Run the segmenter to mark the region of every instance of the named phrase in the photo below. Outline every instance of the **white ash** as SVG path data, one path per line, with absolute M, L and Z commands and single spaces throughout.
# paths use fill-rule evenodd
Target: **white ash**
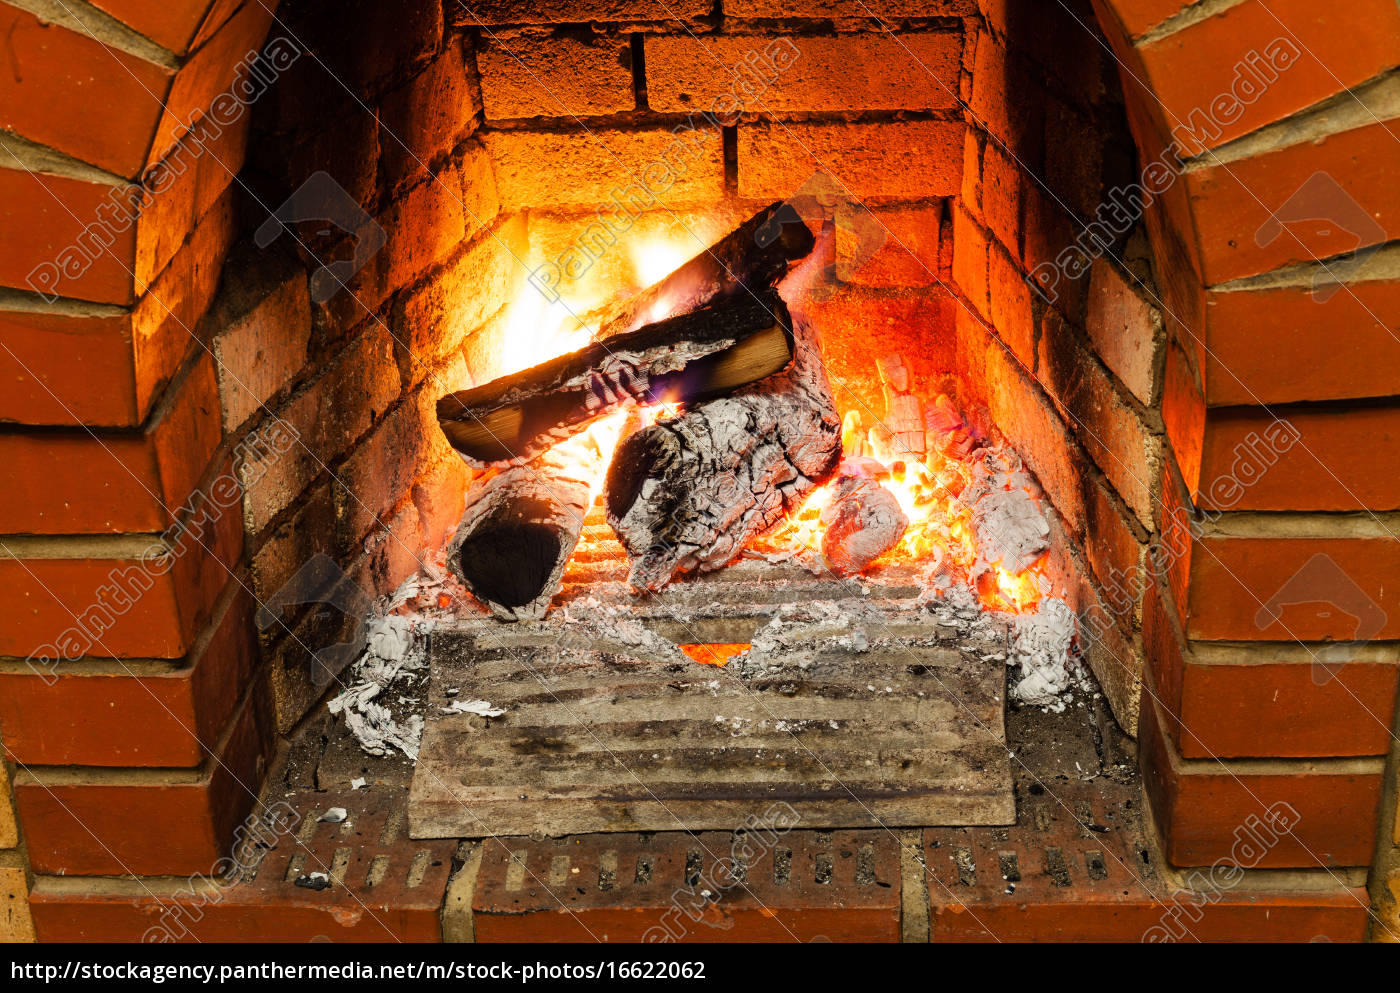
M 367 754 L 383 757 L 397 751 L 416 761 L 424 723 L 414 692 L 422 689 L 426 683 L 428 637 L 441 616 L 429 616 L 424 606 L 435 603 L 446 574 L 438 563 L 430 563 L 424 574 L 411 578 L 377 604 L 367 620 L 365 651 L 347 672 L 344 690 L 327 703 L 330 713 L 343 716 L 347 728 Z M 386 691 L 392 687 L 400 692 L 391 694 Z
M 634 616 L 630 608 L 611 605 L 591 596 L 572 601 L 560 609 L 560 617 L 565 624 L 575 626 L 575 636 L 594 641 L 619 643 L 655 656 L 666 657 L 680 655 L 677 645 L 658 634 Z M 690 619 L 677 613 L 672 618 L 685 623 Z
M 1073 612 L 1062 599 L 1046 598 L 1041 601 L 1036 611 L 1016 616 L 1011 655 L 1008 665 L 1014 666 L 1013 677 L 1020 675 L 1010 690 L 1011 698 L 1023 704 L 1042 707 L 1056 713 L 1062 713 L 1070 699 L 1076 675 L 1070 653 L 1078 624 Z
M 504 708 L 495 707 L 489 701 L 476 699 L 468 701 L 456 700 L 446 707 L 441 708 L 441 712 L 446 715 L 459 714 L 471 714 L 483 717 L 498 717 L 507 713 Z
M 1049 547 L 1049 524 L 1035 496 L 1036 486 L 1024 469 L 1017 454 L 1005 446 L 978 450 L 971 459 L 971 478 L 960 497 L 971 510 L 980 561 L 988 565 L 998 565 L 1010 572 L 1019 573 L 1033 565 Z

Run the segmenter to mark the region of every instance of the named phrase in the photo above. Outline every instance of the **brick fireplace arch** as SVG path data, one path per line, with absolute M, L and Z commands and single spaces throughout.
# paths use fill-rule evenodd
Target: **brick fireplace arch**
M 1108 323 L 1087 370 L 1111 372 L 1166 438 L 1147 489 L 1119 488 L 1107 510 L 1137 509 L 1161 574 L 1141 586 L 1123 635 L 1145 660 L 1140 701 L 1133 670 L 1102 678 L 1120 721 L 1137 735 L 1153 813 L 1171 863 L 1189 868 L 1229 857 L 1261 800 L 1290 803 L 1301 815 L 1296 833 L 1255 863 L 1266 868 L 1393 866 L 1394 765 L 1385 784 L 1400 661 L 1400 541 L 1400 342 L 1397 168 L 1400 164 L 1400 14 L 1391 0 L 1356 0 L 1341 11 L 1295 0 L 1093 0 L 1099 27 L 1117 62 L 1142 184 L 1123 196 L 1143 202 L 1163 325 L 1143 346 Z M 36 920 L 103 904 L 97 890 L 43 884 L 49 877 L 189 875 L 215 864 L 254 798 L 238 783 L 258 781 L 276 741 L 275 673 L 259 661 L 253 598 L 228 576 L 247 567 L 244 520 L 188 501 L 230 471 L 240 418 L 230 410 L 203 331 L 239 228 L 235 174 L 257 156 L 241 94 L 262 85 L 248 60 L 275 24 L 275 0 L 14 2 L 0 4 L 9 64 L 0 81 L 0 471 L 0 576 L 14 606 L 0 625 L 0 717 L 20 830 L 0 819 L 1 869 L 17 892 L 33 887 Z M 986 147 L 1014 147 L 1016 71 L 1003 40 L 1033 36 L 1054 47 L 1088 10 L 1044 19 L 1034 3 L 934 0 L 896 5 L 898 17 L 946 19 L 964 26 L 965 125 L 974 133 L 958 186 L 952 278 L 1015 353 L 1019 346 L 999 312 L 1030 288 L 992 268 L 1007 259 L 1044 290 L 1082 269 L 1079 290 L 1105 298 L 1120 327 L 1135 321 L 1131 274 L 1111 273 L 1073 232 L 1025 230 L 1022 245 L 998 255 L 996 215 L 973 202 L 1017 188 L 1029 203 L 1045 194 L 1011 174 L 995 175 Z M 151 537 L 200 516 L 204 554 L 177 558 L 130 610 L 118 610 L 80 660 L 38 670 L 24 661 L 70 634 L 71 622 L 142 557 Z M 1078 373 L 1058 379 L 1038 329 L 1023 342 L 1050 409 L 1091 423 L 1116 401 Z M 724 2 L 762 24 L 866 14 L 861 3 Z M 359 43 L 439 46 L 445 21 L 441 9 L 402 35 L 389 3 Z M 656 9 L 621 17 L 614 2 L 572 4 L 567 20 L 665 19 Z M 499 21 L 561 22 L 554 3 L 519 4 Z M 978 366 L 990 394 L 1012 386 L 1021 370 Z M 1351 584 L 1308 579 L 1320 555 Z M 431 130 L 431 108 L 398 105 L 402 119 Z M 1266 446 L 1281 419 L 1297 432 L 1287 446 Z M 686 17 L 708 16 L 711 3 L 676 3 Z M 1025 456 L 1064 511 L 1031 446 Z M 1066 64 L 1066 86 L 1093 86 Z M 1355 90 L 1389 115 L 1359 109 Z

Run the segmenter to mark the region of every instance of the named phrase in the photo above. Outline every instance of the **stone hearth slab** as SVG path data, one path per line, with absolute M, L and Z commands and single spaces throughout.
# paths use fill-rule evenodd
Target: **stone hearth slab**
M 553 618 L 541 623 L 506 625 L 469 619 L 433 634 L 427 721 L 408 807 L 411 833 L 418 838 L 677 830 L 737 830 L 751 817 L 782 816 L 805 828 L 854 828 L 941 825 L 1003 825 L 1015 819 L 1004 723 L 1006 629 L 988 617 L 961 629 L 914 601 L 861 600 L 785 606 L 776 624 L 771 613 L 723 611 L 738 630 L 754 632 L 754 650 L 721 668 L 694 663 L 675 648 L 693 622 L 685 613 L 663 621 L 660 610 L 642 611 L 644 622 L 610 631 Z M 496 718 L 441 711 L 454 701 L 483 700 L 505 712 Z

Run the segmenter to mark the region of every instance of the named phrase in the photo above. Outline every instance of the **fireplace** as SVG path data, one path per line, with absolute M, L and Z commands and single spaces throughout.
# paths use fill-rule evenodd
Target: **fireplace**
M 1125 3 L 248 3 L 150 16 L 103 4 L 65 17 L 38 0 L 5 8 L 34 50 L 105 59 L 103 45 L 160 68 L 158 115 L 69 126 L 15 112 L 4 135 L 16 208 L 48 241 L 6 264 L 1 356 L 17 384 L 3 414 L 11 475 L 2 560 L 33 615 L 8 629 L 1 724 L 14 767 L 23 864 L 41 932 L 85 904 L 83 887 L 57 878 L 205 874 L 329 703 L 390 752 L 462 763 L 439 729 L 481 735 L 501 701 L 450 666 L 367 693 L 366 665 L 400 659 L 430 627 L 467 657 L 492 638 L 534 651 L 678 651 L 698 674 L 787 665 L 763 625 L 775 618 L 801 638 L 864 639 L 914 609 L 946 666 L 998 731 L 967 747 L 959 790 L 988 790 L 980 815 L 945 805 L 892 825 L 1021 825 L 1004 757 L 1012 707 L 1099 709 L 1136 743 L 1148 813 L 1142 829 L 1166 866 L 1306 869 L 1331 885 L 1317 912 L 1358 936 L 1382 904 L 1391 817 L 1381 802 L 1397 685 L 1387 566 L 1393 557 L 1388 211 L 1380 181 L 1333 158 L 1373 140 L 1357 112 L 1332 114 L 1310 59 L 1382 109 L 1394 89 L 1379 41 L 1340 51 L 1297 11 L 1271 27 L 1252 1 L 1149 11 Z M 773 394 L 773 368 L 698 395 L 637 388 L 644 402 L 609 405 L 635 384 L 595 377 L 591 396 L 606 412 L 508 457 L 465 456 L 444 398 L 478 395 L 597 342 L 599 330 L 655 329 L 689 346 L 717 320 L 788 338 L 778 378 L 814 364 L 831 408 L 785 436 L 806 408 L 748 422 L 795 469 L 758 483 L 755 441 L 743 484 L 658 500 L 650 518 L 725 520 L 703 543 L 628 516 L 642 491 L 673 497 L 680 477 L 655 470 L 658 438 L 707 404 Z M 562 458 L 577 527 L 540 553 L 535 530 L 470 544 L 507 474 Z M 695 282 L 665 282 L 743 231 L 745 259 L 783 232 L 812 240 L 781 267 L 742 279 L 742 298 L 687 297 Z M 872 616 L 837 631 L 813 604 L 862 599 Z M 1256 859 L 1240 856 L 1238 828 L 1263 818 L 1277 837 Z M 429 838 L 482 834 L 442 816 L 409 817 Z M 508 578 L 494 586 L 463 564 L 464 546 Z M 541 560 L 520 590 L 512 543 Z M 127 75 L 110 77 L 114 98 L 144 105 Z M 755 494 L 753 511 L 724 515 L 730 496 Z M 963 611 L 988 620 L 946 642 Z M 859 827 L 804 811 L 808 828 Z M 76 357 L 61 345 L 74 334 L 93 346 Z

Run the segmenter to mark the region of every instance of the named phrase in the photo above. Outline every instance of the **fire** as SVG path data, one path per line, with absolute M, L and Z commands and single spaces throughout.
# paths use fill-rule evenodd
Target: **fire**
M 595 329 L 587 324 L 585 315 L 595 315 L 597 308 L 617 294 L 604 288 L 579 285 L 568 299 L 562 296 L 551 301 L 529 287 L 521 287 L 503 316 L 490 379 L 525 370 L 547 360 L 583 348 L 593 341 Z M 552 452 L 577 467 L 579 476 L 589 482 L 591 494 L 596 500 L 615 450 L 626 432 L 679 413 L 677 404 L 659 403 L 637 409 L 618 411 L 596 420 L 584 431 L 556 445 Z M 690 256 L 678 238 L 640 238 L 632 248 L 632 262 L 640 286 L 649 285 L 669 274 Z M 652 320 L 667 316 L 669 301 L 661 300 L 653 309 Z
M 561 298 L 550 303 L 541 293 L 523 287 L 510 304 L 505 315 L 493 373 L 489 378 L 496 378 L 524 370 L 547 360 L 582 348 L 590 342 L 592 334 L 580 318 L 591 309 L 580 301 L 568 302 Z
M 980 601 L 989 609 L 1020 613 L 1034 610 L 1047 589 L 1044 554 L 1027 569 L 1008 570 L 1001 562 L 979 563 L 979 548 L 970 508 L 958 498 L 971 479 L 969 463 L 955 453 L 931 451 L 924 455 L 911 454 L 887 461 L 861 455 L 847 461 L 843 469 L 872 477 L 893 495 L 910 523 L 899 543 L 875 561 L 871 568 L 930 564 L 970 577 L 977 573 L 976 585 Z M 816 489 L 793 516 L 752 544 L 756 551 L 770 555 L 803 552 L 820 559 L 824 529 L 822 515 L 836 488 L 835 480 Z M 858 438 L 846 438 L 847 449 L 859 452 L 865 448 Z
M 896 544 L 868 567 L 931 566 L 942 572 L 955 573 L 975 585 L 981 603 L 990 610 L 1033 612 L 1049 588 L 1044 555 L 1027 568 L 981 559 L 971 508 L 958 498 L 972 480 L 970 438 L 959 414 L 945 396 L 925 405 L 912 391 L 911 376 L 900 355 L 890 355 L 877 362 L 887 397 L 883 420 L 868 411 L 849 411 L 843 425 L 843 447 L 847 457 L 841 471 L 871 478 L 891 494 L 910 523 Z M 582 318 L 619 294 L 618 287 L 576 287 L 572 299 L 546 300 L 543 295 L 523 287 L 506 313 L 494 373 L 500 377 L 588 345 L 595 331 Z M 553 449 L 575 465 L 596 499 L 613 455 L 624 434 L 680 414 L 679 404 L 663 402 L 610 414 Z M 815 490 L 789 519 L 751 543 L 752 550 L 771 556 L 820 558 L 825 528 L 822 517 L 836 490 L 835 480 Z M 628 247 L 635 289 L 654 285 L 694 255 L 694 238 L 672 229 L 637 239 Z M 746 646 L 693 646 L 698 661 L 722 665 Z M 651 321 L 667 317 L 671 305 L 663 299 L 648 316 Z

